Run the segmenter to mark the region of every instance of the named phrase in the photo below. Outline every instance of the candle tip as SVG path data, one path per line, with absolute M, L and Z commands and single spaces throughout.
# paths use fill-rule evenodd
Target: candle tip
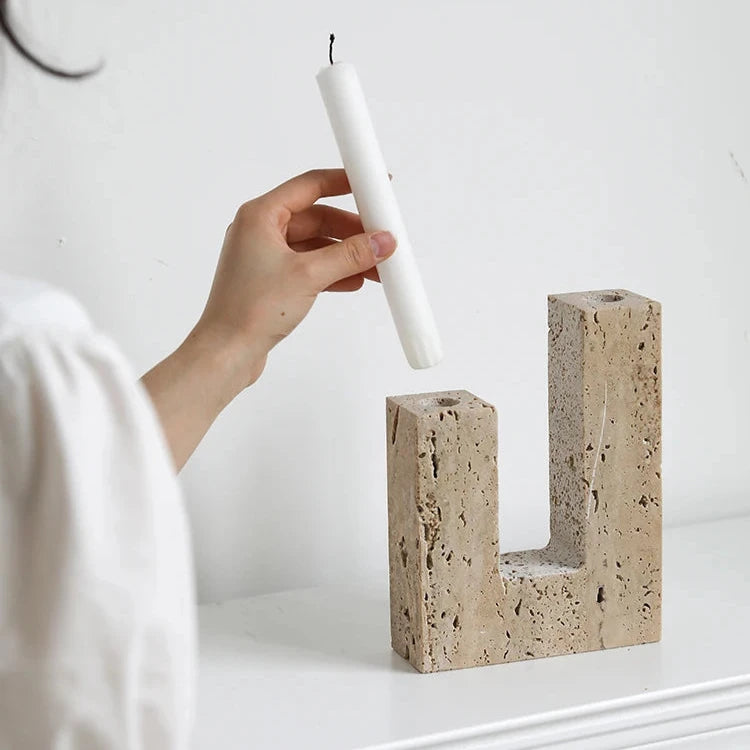
M 332 32 L 329 37 L 329 61 L 332 66 L 334 64 L 333 57 L 333 44 L 335 40 L 335 36 Z

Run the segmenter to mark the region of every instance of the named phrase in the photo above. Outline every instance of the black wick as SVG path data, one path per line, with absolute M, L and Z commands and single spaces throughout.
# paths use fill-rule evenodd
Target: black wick
M 333 44 L 335 40 L 335 36 L 332 32 L 329 37 L 329 61 L 332 66 L 334 64 L 333 57 Z

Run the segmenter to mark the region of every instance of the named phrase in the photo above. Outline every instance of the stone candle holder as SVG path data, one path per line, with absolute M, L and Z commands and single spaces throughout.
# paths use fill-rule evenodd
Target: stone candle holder
M 389 556 L 392 648 L 422 673 L 646 643 L 659 640 L 661 629 L 661 332 L 659 303 L 620 289 L 549 296 L 549 337 L 550 543 L 543 549 L 499 554 L 497 482 L 497 416 L 494 406 L 463 390 L 387 398 Z

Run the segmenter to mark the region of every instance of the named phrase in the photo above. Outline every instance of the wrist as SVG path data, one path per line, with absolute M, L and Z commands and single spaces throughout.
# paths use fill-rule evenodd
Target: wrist
M 262 372 L 266 361 L 266 352 L 256 351 L 234 331 L 199 321 L 180 347 L 186 361 L 198 370 L 201 378 L 211 392 L 211 397 L 219 411 L 231 402 L 242 390 L 256 381 Z
M 241 390 L 259 377 L 265 362 L 265 354 L 254 356 L 249 348 L 233 344 L 234 338 L 204 324 L 199 324 L 176 350 L 142 377 L 142 382 L 150 396 L 160 420 L 178 470 L 182 467 L 217 416 Z

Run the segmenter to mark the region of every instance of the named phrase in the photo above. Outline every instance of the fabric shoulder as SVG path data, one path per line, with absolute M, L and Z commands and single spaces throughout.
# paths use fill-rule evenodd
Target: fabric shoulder
M 172 460 L 158 417 L 145 389 L 136 377 L 124 356 L 110 339 L 90 326 L 69 329 L 21 324 L 5 325 L 0 335 L 0 432 L 7 432 L 11 424 L 15 439 L 4 446 L 5 459 L 12 448 L 19 453 L 16 469 L 30 462 L 39 469 L 38 460 L 44 458 L 47 464 L 50 456 L 64 457 L 78 464 L 78 456 L 107 461 L 115 457 L 103 454 L 109 444 L 119 444 L 120 460 L 159 475 L 159 481 L 177 485 Z
M 12 330 L 26 330 L 58 332 L 91 331 L 92 327 L 90 319 L 83 307 L 74 297 L 62 290 L 41 281 L 7 275 L 0 272 L 0 340 Z
M 0 747 L 52 747 L 64 734 L 75 747 L 173 749 L 187 747 L 195 679 L 194 585 L 187 515 L 166 440 L 148 395 L 115 345 L 95 329 L 28 325 L 8 322 L 0 338 Z

